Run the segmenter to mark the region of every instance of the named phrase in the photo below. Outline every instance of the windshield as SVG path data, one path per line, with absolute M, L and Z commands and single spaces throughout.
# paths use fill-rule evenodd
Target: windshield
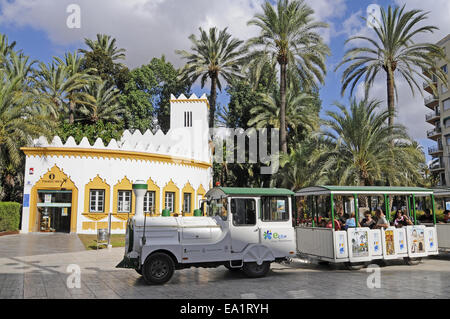
M 207 206 L 207 210 L 206 215 L 211 217 L 215 216 L 219 216 L 225 221 L 226 221 L 228 216 L 227 203 L 227 199 L 225 196 L 224 198 L 211 200 Z

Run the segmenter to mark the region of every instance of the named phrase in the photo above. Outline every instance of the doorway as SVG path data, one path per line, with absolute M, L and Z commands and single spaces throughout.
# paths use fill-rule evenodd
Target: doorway
M 38 215 L 38 226 L 40 232 L 59 232 L 70 233 L 71 212 L 72 200 L 72 191 L 68 190 L 38 190 L 38 201 L 37 205 Z

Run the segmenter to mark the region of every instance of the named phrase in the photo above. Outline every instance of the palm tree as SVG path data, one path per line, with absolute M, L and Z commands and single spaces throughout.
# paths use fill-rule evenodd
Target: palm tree
M 14 48 L 16 44 L 15 40 L 11 43 L 8 42 L 8 39 L 6 35 L 0 34 L 0 65 L 3 64 L 8 57 L 10 53 L 14 52 Z
M 310 138 L 309 138 L 291 148 L 289 153 L 284 153 L 280 154 L 280 169 L 274 176 L 271 182 L 271 186 L 287 188 L 293 190 L 297 190 L 305 187 L 317 185 L 322 185 L 328 183 L 328 176 L 319 170 L 316 162 L 312 161 L 313 155 L 318 149 L 318 145 L 320 145 L 320 141 Z
M 375 33 L 374 37 L 362 36 L 356 36 L 349 38 L 347 42 L 355 40 L 366 42 L 367 46 L 359 45 L 354 48 L 347 50 L 341 63 L 337 66 L 336 70 L 341 66 L 347 63 L 351 63 L 345 70 L 342 76 L 342 87 L 341 94 L 343 95 L 348 86 L 352 85 L 350 91 L 351 96 L 358 82 L 364 79 L 366 97 L 377 76 L 383 70 L 386 75 L 388 109 L 390 113 L 389 124 L 392 128 L 394 123 L 395 109 L 394 92 L 397 97 L 397 90 L 395 80 L 396 73 L 407 81 L 413 96 L 416 88 L 421 93 L 422 87 L 417 83 L 416 76 L 429 83 L 436 93 L 436 89 L 431 80 L 421 73 L 423 69 L 437 76 L 440 81 L 447 83 L 445 73 L 440 69 L 435 67 L 435 58 L 446 59 L 445 54 L 439 46 L 428 43 L 415 43 L 412 38 L 423 33 L 433 33 L 437 27 L 427 25 L 423 26 L 423 22 L 427 17 L 427 13 L 420 10 L 412 10 L 404 12 L 405 5 L 401 9 L 397 6 L 393 11 L 390 5 L 387 13 L 381 8 L 381 21 L 377 21 L 373 27 Z
M 331 173 L 335 176 L 332 182 L 342 185 L 373 185 L 377 184 L 404 185 L 409 185 L 421 179 L 419 168 L 420 163 L 425 161 L 423 153 L 414 147 L 403 126 L 398 125 L 388 126 L 386 122 L 390 114 L 388 110 L 378 113 L 376 112 L 381 102 L 376 100 L 363 100 L 358 102 L 353 98 L 349 111 L 343 104 L 335 103 L 340 111 L 328 111 L 327 115 L 331 118 L 325 121 L 325 129 L 318 135 L 324 139 L 324 147 L 320 148 L 313 160 L 319 163 L 320 171 Z
M 41 62 L 39 65 L 38 75 L 36 81 L 36 85 L 39 90 L 39 97 L 46 108 L 53 118 L 57 118 L 64 113 L 68 113 L 69 124 L 74 122 L 74 104 L 85 102 L 87 95 L 79 90 L 83 89 L 93 78 L 93 77 L 84 72 L 80 72 L 72 74 L 72 70 L 66 64 L 53 62 L 47 65 Z M 69 101 L 69 107 L 65 106 L 67 101 Z M 55 61 L 63 62 L 57 59 Z
M 6 167 L 9 165 L 18 166 L 21 160 L 21 156 L 20 147 L 29 143 L 33 137 L 42 135 L 49 136 L 53 124 L 43 115 L 38 113 L 35 108 L 30 107 L 34 101 L 34 96 L 29 92 L 22 92 L 18 95 L 17 92 L 22 86 L 23 80 L 19 77 L 12 79 L 6 77 L 2 77 L 0 85 L 0 154 L 2 167 Z
M 255 25 L 261 29 L 260 35 L 248 40 L 247 46 L 256 49 L 249 55 L 249 59 L 259 59 L 263 56 L 269 56 L 272 61 L 277 61 L 280 68 L 280 140 L 282 152 L 287 153 L 286 118 L 286 93 L 288 72 L 295 73 L 305 88 L 316 88 L 316 82 L 323 83 L 326 71 L 325 60 L 326 55 L 330 52 L 328 47 L 323 42 L 321 36 L 317 33 L 317 29 L 327 27 L 326 23 L 314 22 L 312 16 L 314 11 L 301 0 L 290 1 L 286 0 L 279 0 L 275 9 L 268 0 L 262 6 L 263 14 L 256 14 L 253 19 L 249 21 L 247 25 Z
M 108 35 L 102 34 L 97 34 L 97 40 L 92 40 L 85 37 L 85 43 L 93 52 L 95 49 L 99 49 L 112 59 L 112 61 L 121 60 L 125 59 L 125 55 L 126 49 L 122 48 L 118 49 L 116 46 L 116 39 Z M 89 51 L 80 48 L 80 52 L 85 54 Z
M 286 127 L 295 131 L 301 127 L 311 131 L 318 129 L 319 119 L 317 114 L 309 110 L 315 98 L 310 94 L 297 91 L 291 84 L 286 93 Z M 279 88 L 270 94 L 261 94 L 262 105 L 255 106 L 249 111 L 253 117 L 249 120 L 248 125 L 257 128 L 271 127 L 276 128 L 280 128 L 280 94 Z
M 210 127 L 214 127 L 214 123 L 216 107 L 217 87 L 221 92 L 222 86 L 220 80 L 221 77 L 229 84 L 233 78 L 242 78 L 240 67 L 244 61 L 245 50 L 241 45 L 243 41 L 231 37 L 226 28 L 220 31 L 215 26 L 207 32 L 200 28 L 200 36 L 199 40 L 193 33 L 189 38 L 192 42 L 191 53 L 184 50 L 176 50 L 176 53 L 188 60 L 185 66 L 181 71 L 181 76 L 184 80 L 188 80 L 193 84 L 200 76 L 202 89 L 209 77 L 211 82 L 210 97 L 210 114 L 209 123 Z
M 91 123 L 94 123 L 100 120 L 104 122 L 120 122 L 120 115 L 124 112 L 124 108 L 120 105 L 119 101 L 120 91 L 113 86 L 109 86 L 107 81 L 100 82 L 93 82 L 88 85 L 85 92 L 90 95 L 94 100 L 83 103 L 83 108 L 80 109 L 81 114 L 83 115 L 85 120 Z
M 73 54 L 69 52 L 65 54 L 65 59 L 63 60 L 57 57 L 54 58 L 57 62 L 60 65 L 65 69 L 68 78 L 76 78 L 78 83 L 79 89 L 74 88 L 69 90 L 67 96 L 69 103 L 69 123 L 74 123 L 75 119 L 75 109 L 77 103 L 81 103 L 85 101 L 93 101 L 92 96 L 88 94 L 88 93 L 81 89 L 83 84 L 86 85 L 93 81 L 101 81 L 98 77 L 90 74 L 96 70 L 92 68 L 86 69 L 82 69 L 83 57 L 79 56 L 76 51 Z

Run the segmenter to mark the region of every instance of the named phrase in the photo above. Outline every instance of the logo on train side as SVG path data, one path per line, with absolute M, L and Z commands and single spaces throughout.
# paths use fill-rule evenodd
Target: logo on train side
M 273 239 L 286 239 L 287 237 L 287 235 L 277 233 L 277 232 L 272 233 L 270 230 L 266 230 L 263 235 L 264 239 L 270 240 Z

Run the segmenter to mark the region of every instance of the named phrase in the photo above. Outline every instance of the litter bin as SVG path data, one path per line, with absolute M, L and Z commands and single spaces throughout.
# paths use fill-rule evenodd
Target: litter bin
M 171 216 L 170 215 L 170 210 L 168 209 L 163 209 L 162 212 L 162 216 L 167 217 Z
M 202 216 L 202 211 L 199 209 L 195 209 L 194 212 L 194 216 Z
M 97 251 L 99 246 L 100 245 L 108 245 L 108 241 L 109 237 L 108 229 L 104 228 L 102 229 L 98 229 L 97 234 Z

